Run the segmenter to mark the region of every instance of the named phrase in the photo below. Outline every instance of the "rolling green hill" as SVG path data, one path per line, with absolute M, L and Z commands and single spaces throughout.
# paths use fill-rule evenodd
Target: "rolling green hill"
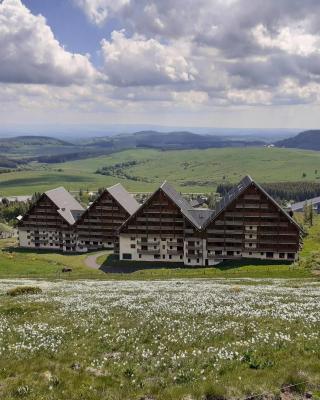
M 320 153 L 311 151 L 271 148 L 231 148 L 198 150 L 162 151 L 147 149 L 138 149 L 123 151 L 105 156 L 56 164 L 34 164 L 33 169 L 26 171 L 16 171 L 0 175 L 0 196 L 31 194 L 36 191 L 42 191 L 62 185 L 71 190 L 86 189 L 95 190 L 99 187 L 108 186 L 120 182 L 131 191 L 153 191 L 164 179 L 168 180 L 183 192 L 210 192 L 216 189 L 217 185 L 224 182 L 237 183 L 245 174 L 250 174 L 260 182 L 299 181 L 319 181 L 320 177 Z M 97 169 L 110 166 L 112 171 L 112 175 L 103 175 L 96 173 Z
M 302 132 L 295 136 L 291 138 L 286 139 L 279 141 L 274 144 L 278 147 L 293 148 L 295 148 L 320 151 L 320 130 L 311 130 L 309 131 Z

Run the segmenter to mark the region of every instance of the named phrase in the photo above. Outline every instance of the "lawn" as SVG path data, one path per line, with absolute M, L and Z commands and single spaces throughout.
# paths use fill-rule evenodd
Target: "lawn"
M 298 181 L 302 180 L 315 181 L 320 177 L 316 171 L 320 171 L 320 152 L 289 149 L 265 148 L 253 148 L 232 148 L 177 151 L 161 151 L 146 149 L 135 149 L 116 153 L 106 156 L 58 164 L 50 164 L 42 165 L 34 164 L 30 170 L 1 174 L 0 185 L 0 196 L 31 194 L 37 191 L 41 192 L 62 185 L 70 190 L 87 189 L 96 191 L 98 187 L 109 186 L 121 182 L 129 191 L 153 191 L 163 180 L 167 179 L 179 189 L 184 192 L 213 192 L 219 183 L 226 181 L 237 183 L 245 174 L 250 174 L 259 182 Z M 128 166 L 123 169 L 126 178 L 118 176 L 105 176 L 94 173 L 99 168 L 129 161 L 138 161 L 138 165 Z M 302 177 L 303 173 L 307 176 Z
M 120 261 L 110 253 L 106 255 L 98 256 L 97 261 L 102 265 L 100 270 L 89 269 L 85 264 L 85 260 L 88 254 L 67 254 L 48 251 L 39 251 L 19 249 L 15 240 L 0 240 L 0 278 L 36 278 L 57 279 L 61 278 L 74 280 L 75 279 L 132 280 L 150 280 L 200 278 L 204 279 L 213 278 L 246 278 L 267 279 L 271 278 L 310 279 L 315 280 L 320 276 L 315 274 L 311 267 L 320 270 L 320 216 L 314 218 L 314 225 L 308 229 L 308 234 L 304 239 L 303 248 L 300 254 L 301 261 L 293 264 L 282 263 L 275 261 L 245 259 L 237 261 L 227 261 L 214 267 L 197 268 L 171 264 L 134 262 L 126 261 Z M 62 274 L 61 270 L 65 267 L 72 268 L 72 273 Z M 297 217 L 301 223 L 301 215 Z
M 204 399 L 241 398 L 267 392 L 277 398 L 282 385 L 298 384 L 292 389 L 299 394 L 311 389 L 317 400 L 320 378 L 320 285 L 286 280 L 255 281 L 254 285 L 238 280 L 203 280 L 137 281 L 61 281 L 57 282 L 22 280 L 0 281 L 0 397 L 4 400 L 24 398 L 53 400 L 148 399 Z M 6 295 L 7 290 L 21 284 L 41 287 L 41 294 L 12 297 Z

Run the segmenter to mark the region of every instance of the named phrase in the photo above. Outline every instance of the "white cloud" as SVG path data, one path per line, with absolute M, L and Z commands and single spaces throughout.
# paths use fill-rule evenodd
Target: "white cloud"
M 255 39 L 260 46 L 264 48 L 270 48 L 279 49 L 290 54 L 294 54 L 303 56 L 307 56 L 320 51 L 320 39 L 317 35 L 313 35 L 305 32 L 302 28 L 293 28 L 288 26 L 280 28 L 276 35 L 271 35 L 268 31 L 264 26 L 260 24 L 253 29 L 252 33 Z
M 126 38 L 124 31 L 113 31 L 111 37 L 111 41 L 103 40 L 101 44 L 105 67 L 105 71 L 111 84 L 118 86 L 158 85 L 162 84 L 190 82 L 194 80 L 197 72 L 193 66 L 186 58 L 187 49 L 179 44 L 171 45 L 165 45 L 154 39 L 148 39 L 139 35 L 135 35 L 130 38 Z
M 31 13 L 19 0 L 4 0 L 0 5 L 0 81 L 10 83 L 38 83 L 58 85 L 66 85 L 74 83 L 82 83 L 90 79 L 95 77 L 96 73 L 87 56 L 71 53 L 65 50 L 55 38 L 44 17 L 40 15 L 36 16 Z
M 102 25 L 106 21 L 110 14 L 114 14 L 120 10 L 126 5 L 130 3 L 130 0 L 74 0 L 75 4 L 83 10 L 87 16 L 90 21 L 98 25 Z

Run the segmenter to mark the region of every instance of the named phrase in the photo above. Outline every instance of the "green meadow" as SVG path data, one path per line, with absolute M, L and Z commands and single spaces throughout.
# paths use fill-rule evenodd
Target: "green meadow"
M 0 196 L 31 194 L 36 191 L 41 192 L 62 185 L 71 190 L 86 189 L 93 190 L 120 182 L 129 190 L 134 192 L 154 190 L 163 180 L 167 179 L 182 192 L 210 192 L 215 190 L 217 184 L 224 182 L 237 183 L 244 175 L 249 174 L 260 182 L 299 181 L 303 180 L 316 181 L 320 178 L 320 152 L 287 149 L 269 148 L 224 148 L 220 149 L 169 151 L 160 151 L 147 149 L 131 150 L 116 153 L 106 156 L 58 164 L 32 164 L 25 170 L 0 174 Z M 123 167 L 121 175 L 107 176 L 94 173 L 98 168 L 120 164 L 129 161 L 137 161 L 136 165 Z

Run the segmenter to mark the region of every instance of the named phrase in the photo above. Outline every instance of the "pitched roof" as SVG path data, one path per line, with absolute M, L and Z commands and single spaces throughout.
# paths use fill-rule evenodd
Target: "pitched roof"
M 238 197 L 252 184 L 253 184 L 273 203 L 289 220 L 301 230 L 302 229 L 298 223 L 273 199 L 265 190 L 248 175 L 241 180 L 239 184 L 230 190 L 216 205 L 213 213 L 211 217 L 207 219 L 204 228 L 210 223 L 222 212 Z
M 309 199 L 303 201 L 292 204 L 291 207 L 292 211 L 296 211 L 303 210 L 305 205 L 307 204 L 310 205 L 318 205 L 320 202 L 320 197 L 317 197 Z
M 78 201 L 63 187 L 58 187 L 60 188 L 53 189 L 45 192 L 45 194 L 58 208 L 58 213 L 71 225 L 73 225 L 82 213 L 83 213 L 84 209 Z
M 119 183 L 115 185 L 106 189 L 121 206 L 131 215 L 140 207 L 140 205 L 132 195 L 128 192 L 127 193 L 126 189 Z
M 163 191 L 180 209 L 182 213 L 196 228 L 200 229 L 201 227 L 200 220 L 202 220 L 198 218 L 199 214 L 200 213 L 193 212 L 195 211 L 192 207 L 190 203 L 179 193 L 178 193 L 166 180 L 160 187 Z

